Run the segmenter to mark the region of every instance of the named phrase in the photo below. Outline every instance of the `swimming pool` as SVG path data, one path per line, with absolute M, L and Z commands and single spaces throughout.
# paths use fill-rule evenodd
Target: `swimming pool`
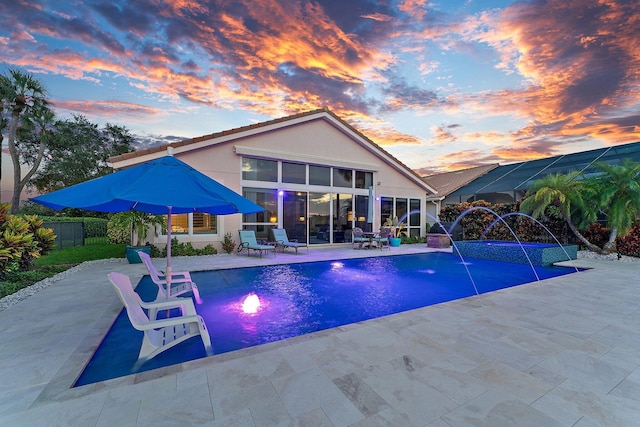
M 467 268 L 480 294 L 535 281 L 535 276 L 530 266 L 478 259 L 465 258 L 466 270 L 460 258 L 449 253 L 434 252 L 419 254 L 229 269 L 191 273 L 198 285 L 203 304 L 195 306 L 207 324 L 215 354 L 219 354 L 378 317 L 476 295 Z M 143 333 L 133 329 L 124 311 L 118 316 L 74 386 L 78 386 L 132 374 Z M 185 342 L 145 363 L 136 373 L 206 357 L 201 340 L 195 338 Z M 542 279 L 576 272 L 575 268 L 535 266 L 536 273 Z M 148 276 L 142 279 L 136 290 L 143 300 L 149 301 L 156 297 L 157 289 Z M 261 304 L 255 313 L 246 313 L 243 309 L 243 302 L 249 294 L 256 294 Z

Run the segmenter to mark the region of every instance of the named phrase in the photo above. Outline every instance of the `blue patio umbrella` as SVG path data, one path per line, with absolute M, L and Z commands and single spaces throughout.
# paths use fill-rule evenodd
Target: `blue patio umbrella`
M 199 212 L 217 215 L 261 212 L 263 208 L 174 157 L 170 155 L 153 160 L 101 177 L 30 199 L 35 202 L 54 209 L 70 207 L 103 212 L 122 212 L 131 210 L 155 214 L 168 214 L 167 265 L 167 279 L 171 272 L 171 214 L 178 214 Z

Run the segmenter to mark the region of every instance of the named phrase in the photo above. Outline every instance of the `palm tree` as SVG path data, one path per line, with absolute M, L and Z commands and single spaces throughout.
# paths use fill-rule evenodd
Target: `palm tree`
M 590 188 L 586 185 L 585 181 L 580 179 L 582 173 L 576 172 L 571 172 L 567 174 L 550 174 L 539 180 L 535 181 L 527 193 L 528 197 L 524 199 L 520 206 L 520 211 L 531 215 L 536 218 L 542 217 L 548 207 L 554 206 L 558 208 L 571 230 L 582 243 L 591 251 L 602 253 L 602 249 L 588 241 L 579 231 L 573 220 L 573 213 L 580 213 L 579 223 L 591 222 L 595 219 L 597 212 L 596 207 L 588 204 L 587 200 L 584 196 L 590 193 Z
M 593 178 L 593 185 L 597 199 L 607 218 L 608 225 L 611 231 L 608 241 L 603 248 L 606 253 L 616 252 L 616 238 L 625 236 L 640 216 L 640 163 L 633 162 L 629 159 L 625 159 L 622 164 L 615 165 L 607 164 L 600 164 L 596 167 L 604 173 Z
M 8 140 L 9 149 L 11 154 L 14 165 L 14 177 L 16 172 L 15 166 L 17 161 L 19 164 L 18 151 L 16 144 L 16 139 L 19 127 L 22 122 L 23 117 L 30 114 L 34 111 L 42 111 L 48 107 L 48 102 L 46 98 L 46 90 L 43 84 L 32 75 L 16 69 L 9 69 L 9 75 L 0 76 L 0 99 L 2 103 L 2 112 L 6 111 L 9 115 L 8 126 L 9 131 Z M 12 203 L 11 211 L 13 213 L 17 212 L 18 206 Z M 0 125 L 6 126 L 7 123 L 5 119 Z M 20 177 L 18 174 L 18 183 Z

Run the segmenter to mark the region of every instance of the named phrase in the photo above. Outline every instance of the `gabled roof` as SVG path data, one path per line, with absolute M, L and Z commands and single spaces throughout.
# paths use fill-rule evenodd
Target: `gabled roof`
M 569 154 L 500 166 L 470 183 L 449 194 L 451 196 L 469 196 L 488 193 L 501 192 L 511 192 L 517 190 L 527 190 L 537 180 L 551 174 L 579 171 L 588 175 L 596 171 L 595 165 L 599 163 L 618 164 L 624 159 L 628 158 L 635 162 L 640 162 L 640 142 L 626 144 Z
M 441 173 L 423 177 L 423 178 L 428 184 L 436 189 L 438 193 L 438 198 L 442 198 L 462 187 L 468 184 L 479 177 L 484 175 L 496 168 L 499 167 L 499 164 L 490 164 L 449 172 Z
M 116 169 L 128 166 L 159 157 L 165 154 L 168 147 L 172 147 L 175 154 L 211 146 L 262 133 L 316 120 L 324 120 L 343 132 L 370 151 L 430 193 L 434 193 L 437 191 L 419 175 L 403 163 L 355 128 L 340 118 L 327 108 L 322 108 L 236 128 L 159 146 L 111 157 L 108 162 Z

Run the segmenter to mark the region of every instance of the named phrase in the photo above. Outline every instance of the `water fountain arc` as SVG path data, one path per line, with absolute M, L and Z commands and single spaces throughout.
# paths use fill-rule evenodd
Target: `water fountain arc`
M 479 295 L 479 290 L 478 292 L 477 286 L 469 270 L 467 263 L 461 253 L 457 248 L 456 244 L 451 235 L 449 231 L 442 224 L 439 220 L 429 213 L 425 212 L 428 217 L 434 220 L 436 224 L 438 224 L 447 236 L 451 242 L 461 260 L 462 265 L 465 269 L 475 291 L 476 295 Z M 401 218 L 405 218 L 413 212 L 410 212 Z
M 507 228 L 515 238 L 532 270 L 537 281 L 541 281 L 540 280 L 539 276 L 533 264 L 522 243 L 517 235 L 509 225 L 498 213 L 491 209 L 483 206 L 474 206 L 462 212 L 451 225 L 451 230 L 453 230 L 460 221 L 468 214 L 476 210 L 483 210 L 492 214 L 497 218 L 497 221 L 501 221 Z

